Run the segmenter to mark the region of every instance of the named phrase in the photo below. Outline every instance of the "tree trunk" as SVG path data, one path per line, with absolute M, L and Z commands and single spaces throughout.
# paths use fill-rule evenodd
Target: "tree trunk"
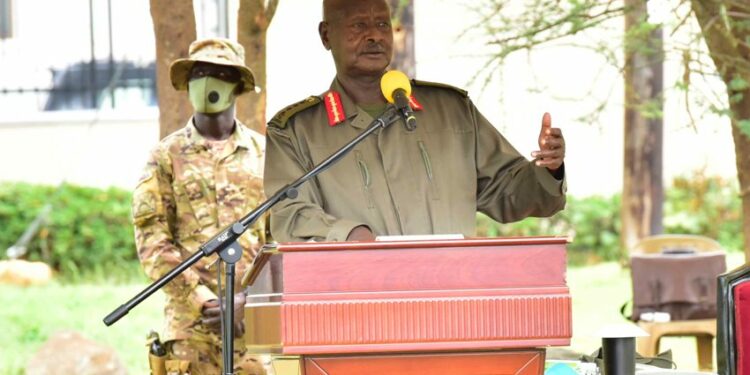
M 736 118 L 732 120 L 732 132 L 735 145 L 736 163 L 741 194 L 742 204 L 744 246 L 745 258 L 746 262 L 750 261 L 750 245 L 747 240 L 750 239 L 750 137 L 745 133 L 741 131 L 738 125 L 739 119 L 746 120 L 750 120 L 750 90 L 745 90 L 744 96 L 742 100 L 730 106 Z M 746 76 L 746 80 L 750 81 L 750 76 Z
M 182 1 L 150 0 L 150 8 L 153 22 L 156 45 L 156 72 L 158 103 L 159 107 L 160 139 L 173 132 L 183 127 L 192 114 L 192 107 L 185 93 L 177 91 L 172 87 L 169 76 L 169 66 L 175 59 L 187 57 L 189 44 L 196 39 L 196 26 L 192 1 Z
M 262 134 L 265 132 L 266 116 L 265 118 L 267 96 L 266 83 L 266 38 L 268 28 L 277 8 L 278 0 L 240 0 L 238 19 L 238 42 L 245 48 L 245 64 L 253 70 L 256 86 L 260 87 L 260 92 L 252 91 L 238 98 L 236 116 L 242 123 Z
M 642 0 L 626 0 L 626 5 L 633 8 L 625 14 L 626 41 L 625 54 L 625 108 L 624 141 L 624 169 L 623 182 L 621 244 L 625 255 L 642 237 L 662 233 L 663 199 L 662 158 L 663 126 L 661 116 L 663 109 L 662 93 L 663 85 L 663 67 L 662 30 L 658 28 L 647 35 L 638 35 L 634 32 L 642 22 L 646 21 L 646 2 Z M 649 48 L 634 48 L 645 45 Z
M 741 124 L 750 122 L 750 89 L 746 86 L 750 79 L 750 48 L 747 43 L 750 38 L 750 29 L 741 26 L 746 20 L 746 15 L 750 10 L 750 5 L 744 5 L 739 2 L 712 0 L 691 0 L 691 7 L 700 25 L 712 59 L 727 88 L 728 100 L 732 112 L 731 123 L 736 155 L 736 163 L 742 202 L 744 244 L 745 260 L 750 262 L 750 129 L 742 130 Z M 729 84 L 735 80 L 744 81 L 745 85 Z
M 404 72 L 408 77 L 413 78 L 416 76 L 416 66 L 414 36 L 414 0 L 390 0 L 392 12 L 392 22 L 394 33 L 394 40 L 393 49 L 394 57 L 389 68 Z

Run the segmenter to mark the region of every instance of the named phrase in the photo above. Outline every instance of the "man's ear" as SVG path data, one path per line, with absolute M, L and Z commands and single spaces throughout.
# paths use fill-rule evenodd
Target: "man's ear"
M 319 24 L 318 29 L 320 38 L 323 45 L 326 50 L 330 50 L 330 45 L 328 37 L 328 23 L 322 20 Z

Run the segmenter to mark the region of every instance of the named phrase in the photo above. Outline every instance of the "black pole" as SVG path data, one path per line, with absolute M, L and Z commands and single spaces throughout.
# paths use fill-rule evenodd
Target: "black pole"
M 603 368 L 603 375 L 635 375 L 635 337 L 615 337 L 611 338 L 602 338 Z
M 223 337 L 229 337 L 233 338 L 234 330 L 234 281 L 235 263 L 228 263 L 226 271 L 226 289 L 225 300 L 227 304 Z M 224 355 L 224 372 L 229 375 L 233 374 L 233 339 L 223 340 L 223 353 L 229 353 L 229 355 Z
M 93 0 L 89 0 L 89 16 L 90 38 L 90 61 L 89 65 L 90 69 L 89 74 L 89 88 L 91 91 L 91 98 L 92 108 L 95 109 L 98 107 L 96 78 L 97 79 L 96 69 L 95 48 L 94 24 L 93 5 Z
M 227 263 L 226 286 L 226 305 L 224 319 L 224 330 L 222 337 L 224 373 L 232 375 L 233 359 L 233 352 L 234 264 L 241 258 L 242 250 L 237 241 L 242 234 L 259 218 L 272 207 L 283 199 L 288 198 L 294 199 L 298 194 L 297 188 L 307 181 L 333 165 L 367 137 L 378 129 L 385 128 L 400 118 L 399 112 L 394 106 L 389 105 L 385 112 L 375 120 L 360 134 L 298 179 L 282 188 L 244 217 L 221 231 L 208 241 L 200 246 L 199 250 L 166 274 L 143 290 L 130 300 L 113 311 L 103 319 L 105 325 L 109 326 L 125 316 L 129 311 L 199 260 L 204 257 L 218 252 L 222 260 Z
M 225 279 L 226 281 L 225 302 L 219 302 L 225 313 L 222 318 L 223 322 L 222 344 L 223 362 L 223 367 L 225 375 L 233 375 L 233 358 L 234 350 L 233 346 L 234 334 L 234 299 L 235 263 L 241 259 L 242 253 L 242 249 L 236 239 L 232 244 L 220 253 L 220 257 L 226 264 L 226 272 Z
M 109 81 L 112 83 L 109 85 L 110 89 L 111 107 L 113 110 L 115 107 L 115 90 L 116 84 L 113 84 L 112 80 L 114 75 L 114 67 L 113 44 L 113 37 L 112 14 L 112 5 L 111 0 L 107 0 L 108 20 L 109 56 Z

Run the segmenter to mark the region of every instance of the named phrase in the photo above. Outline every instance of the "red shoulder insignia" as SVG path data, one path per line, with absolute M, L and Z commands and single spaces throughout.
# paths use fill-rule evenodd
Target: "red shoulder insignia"
M 408 99 L 410 105 L 414 111 L 419 111 L 423 110 L 423 106 L 419 103 L 413 95 L 410 95 Z
M 331 90 L 323 95 L 323 100 L 325 104 L 327 112 L 329 122 L 329 126 L 334 126 L 340 123 L 346 119 L 346 118 L 340 96 L 338 92 Z

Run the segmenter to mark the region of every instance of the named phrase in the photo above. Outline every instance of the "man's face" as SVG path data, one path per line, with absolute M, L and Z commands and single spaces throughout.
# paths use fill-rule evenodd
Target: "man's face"
M 234 67 L 212 64 L 200 61 L 196 61 L 191 70 L 189 80 L 192 80 L 209 76 L 231 83 L 241 82 L 241 73 Z
M 191 69 L 188 87 L 188 97 L 196 112 L 207 114 L 214 114 L 223 112 L 232 107 L 234 103 L 236 96 L 242 93 L 241 74 L 236 68 L 227 66 L 196 62 Z
M 331 50 L 337 70 L 341 74 L 353 76 L 364 75 L 381 75 L 390 63 L 392 56 L 393 35 L 391 27 L 390 10 L 385 0 L 332 0 L 327 3 L 326 20 L 320 24 L 319 29 L 321 39 L 325 47 Z

